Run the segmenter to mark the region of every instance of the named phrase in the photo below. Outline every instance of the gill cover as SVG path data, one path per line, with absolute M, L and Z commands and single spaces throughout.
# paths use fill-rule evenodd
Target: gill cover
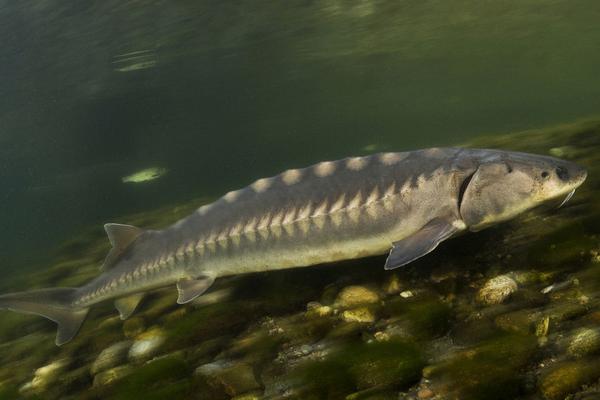
M 518 169 L 513 169 L 504 162 L 492 162 L 481 164 L 469 180 L 465 182 L 460 204 L 460 213 L 464 222 L 471 231 L 478 231 L 488 226 L 511 218 L 531 207 L 532 197 L 535 187 L 535 180 L 528 174 Z

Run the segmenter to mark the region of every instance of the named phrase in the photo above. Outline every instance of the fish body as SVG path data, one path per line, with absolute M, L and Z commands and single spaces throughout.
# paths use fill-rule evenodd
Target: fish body
M 105 227 L 113 247 L 104 264 L 104 273 L 80 288 L 51 289 L 0 296 L 0 307 L 42 315 L 56 321 L 59 326 L 57 345 L 70 340 L 76 333 L 90 306 L 112 298 L 123 319 L 132 313 L 146 291 L 176 283 L 179 293 L 178 303 L 186 303 L 203 293 L 217 277 L 306 266 L 388 253 L 385 269 L 400 267 L 432 251 L 440 242 L 467 230 L 478 230 L 513 217 L 526 210 L 553 199 L 568 196 L 585 180 L 586 172 L 575 164 L 550 157 L 505 151 L 451 148 L 435 148 L 402 153 L 387 153 L 322 162 L 307 168 L 289 170 L 273 177 L 260 179 L 245 188 L 228 193 L 214 203 L 203 206 L 191 215 L 162 230 L 144 230 L 127 225 L 109 224 Z

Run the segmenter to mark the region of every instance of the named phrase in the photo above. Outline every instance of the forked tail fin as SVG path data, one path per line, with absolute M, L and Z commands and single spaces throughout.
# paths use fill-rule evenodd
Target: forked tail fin
M 88 312 L 88 308 L 75 308 L 72 304 L 77 289 L 73 288 L 53 288 L 8 294 L 0 296 L 0 309 L 8 309 L 16 312 L 40 315 L 57 323 L 58 329 L 55 344 L 61 345 L 71 340 L 77 333 Z

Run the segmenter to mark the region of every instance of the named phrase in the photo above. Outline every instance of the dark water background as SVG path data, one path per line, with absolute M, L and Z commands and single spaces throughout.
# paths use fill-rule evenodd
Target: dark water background
M 125 1 L 108 0 L 100 2 L 27 0 L 0 3 L 0 208 L 2 269 L 42 261 L 52 247 L 84 226 L 100 224 L 127 213 L 141 211 L 200 196 L 215 196 L 262 176 L 274 174 L 283 169 L 354 154 L 454 144 L 485 133 L 505 132 L 543 126 L 596 114 L 600 108 L 600 4 L 596 1 L 442 1 L 293 0 L 287 1 Z M 121 177 L 154 165 L 170 169 L 163 178 L 140 185 L 123 185 Z

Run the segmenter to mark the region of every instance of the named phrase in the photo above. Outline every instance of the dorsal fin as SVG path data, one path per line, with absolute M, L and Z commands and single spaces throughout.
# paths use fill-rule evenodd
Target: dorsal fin
M 130 225 L 111 223 L 106 223 L 104 227 L 112 247 L 107 256 L 102 266 L 103 271 L 111 268 L 119 257 L 129 246 L 132 243 L 145 231 L 141 229 Z

